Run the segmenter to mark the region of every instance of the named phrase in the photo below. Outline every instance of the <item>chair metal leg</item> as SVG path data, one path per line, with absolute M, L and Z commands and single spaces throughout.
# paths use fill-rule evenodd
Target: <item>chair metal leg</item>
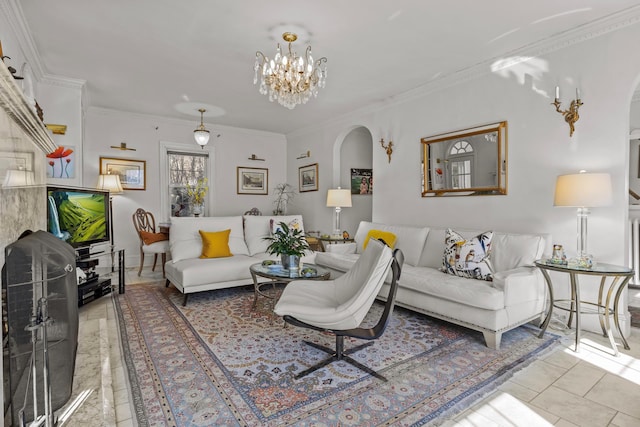
M 334 361 L 342 360 L 371 375 L 383 381 L 387 382 L 387 379 L 383 376 L 370 368 L 360 363 L 348 356 L 364 348 L 371 346 L 374 342 L 368 342 L 352 348 L 347 351 L 344 351 L 344 336 L 340 335 L 336 335 L 336 347 L 335 352 L 333 349 L 308 341 L 303 341 L 308 345 L 325 352 L 331 355 L 331 356 L 303 371 L 297 374 L 294 378 L 299 379 L 326 366 Z

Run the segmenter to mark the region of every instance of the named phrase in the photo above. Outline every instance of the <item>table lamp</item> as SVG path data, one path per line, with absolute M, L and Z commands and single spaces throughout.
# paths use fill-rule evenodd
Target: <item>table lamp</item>
M 593 262 L 592 256 L 587 253 L 587 220 L 590 212 L 588 208 L 606 206 L 612 204 L 612 189 L 611 178 L 608 173 L 587 173 L 582 170 L 579 174 L 559 175 L 556 182 L 554 201 L 554 206 L 577 207 L 577 258 L 569 261 L 569 263 L 582 268 L 588 268 L 592 266 Z
M 340 225 L 340 213 L 342 207 L 352 207 L 351 193 L 349 189 L 342 189 L 339 187 L 336 189 L 329 189 L 327 195 L 327 207 L 335 207 L 335 224 L 332 238 L 342 238 L 342 233 Z
M 98 182 L 97 189 L 108 191 L 110 192 L 109 201 L 109 205 L 110 213 L 109 211 L 110 227 L 110 242 L 113 248 L 114 241 L 113 230 L 113 223 L 112 200 L 112 195 L 124 192 L 119 176 L 120 175 L 100 174 Z

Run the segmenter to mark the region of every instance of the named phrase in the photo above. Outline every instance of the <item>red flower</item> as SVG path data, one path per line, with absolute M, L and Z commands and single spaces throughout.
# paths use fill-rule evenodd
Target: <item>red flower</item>
M 49 161 L 49 165 L 53 167 L 54 166 L 54 162 L 53 161 Z
M 73 150 L 69 148 L 65 150 L 64 146 L 60 146 L 54 151 L 46 155 L 47 158 L 62 158 L 66 157 L 72 153 L 73 153 Z
M 441 168 L 438 168 L 435 170 L 438 175 L 442 175 L 443 172 Z

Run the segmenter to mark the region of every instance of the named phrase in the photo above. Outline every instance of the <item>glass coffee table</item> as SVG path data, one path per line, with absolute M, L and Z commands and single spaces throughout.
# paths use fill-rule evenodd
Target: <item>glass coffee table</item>
M 274 296 L 264 293 L 261 288 L 266 285 L 285 284 L 295 280 L 328 280 L 330 276 L 330 270 L 317 265 L 305 263 L 301 269 L 284 269 L 281 264 L 264 265 L 261 263 L 257 263 L 250 266 L 250 271 L 254 285 L 254 298 L 253 307 L 255 308 L 259 295 L 273 300 Z M 270 279 L 270 281 L 264 282 L 258 282 L 258 277 Z

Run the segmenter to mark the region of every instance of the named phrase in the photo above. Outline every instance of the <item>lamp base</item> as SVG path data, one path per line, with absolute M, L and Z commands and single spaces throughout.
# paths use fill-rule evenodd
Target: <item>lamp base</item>
M 592 254 L 583 254 L 572 258 L 568 259 L 568 268 L 572 268 L 591 269 L 595 263 Z

